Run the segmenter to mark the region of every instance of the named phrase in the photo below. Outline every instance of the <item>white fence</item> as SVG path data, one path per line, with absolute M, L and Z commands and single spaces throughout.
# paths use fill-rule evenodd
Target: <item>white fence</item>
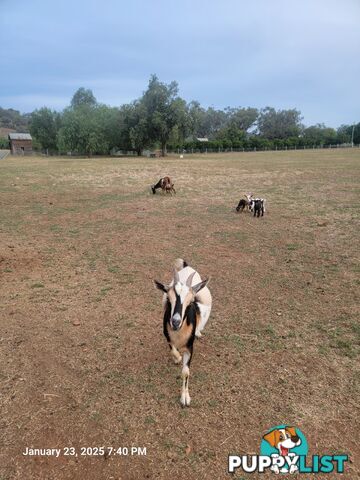
M 360 149 L 360 144 L 336 144 L 334 145 L 330 144 L 328 145 L 299 146 L 287 147 L 288 146 L 283 147 L 267 148 L 268 147 L 262 148 L 257 147 L 249 148 L 221 148 L 223 147 L 215 148 L 206 148 L 205 146 L 202 148 L 180 149 L 168 149 L 168 153 L 188 154 L 207 153 L 219 153 L 240 152 L 244 152 L 275 151 L 302 151 L 307 150 L 330 149 L 353 148 Z

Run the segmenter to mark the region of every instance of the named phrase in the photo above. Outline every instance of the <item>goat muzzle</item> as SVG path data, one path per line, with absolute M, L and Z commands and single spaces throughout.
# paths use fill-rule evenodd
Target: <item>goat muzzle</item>
M 174 331 L 179 330 L 181 323 L 181 319 L 180 315 L 176 313 L 171 319 L 171 325 Z

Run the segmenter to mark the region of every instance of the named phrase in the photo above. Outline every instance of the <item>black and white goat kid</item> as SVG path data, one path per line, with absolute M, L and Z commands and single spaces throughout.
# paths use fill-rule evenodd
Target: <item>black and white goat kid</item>
M 265 200 L 263 199 L 257 198 L 253 200 L 253 208 L 254 216 L 260 217 L 260 212 L 262 217 L 263 216 L 265 211 L 264 202 Z
M 189 406 L 191 401 L 189 393 L 189 385 L 190 365 L 193 353 L 193 345 L 196 337 L 202 337 L 201 333 L 205 326 L 209 318 L 212 304 L 212 299 L 211 294 L 207 286 L 208 279 L 202 280 L 198 272 L 186 264 L 181 258 L 175 261 L 174 277 L 170 284 L 167 286 L 155 280 L 155 286 L 160 290 L 164 292 L 163 301 L 164 309 L 163 328 L 163 332 L 171 351 L 175 364 L 179 364 L 182 360 L 182 387 L 180 399 L 182 406 Z

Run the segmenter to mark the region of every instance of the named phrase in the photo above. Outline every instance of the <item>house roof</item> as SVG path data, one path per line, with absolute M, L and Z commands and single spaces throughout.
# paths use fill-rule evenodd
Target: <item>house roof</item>
M 9 139 L 12 140 L 32 140 L 32 138 L 30 134 L 28 133 L 10 133 L 9 135 Z

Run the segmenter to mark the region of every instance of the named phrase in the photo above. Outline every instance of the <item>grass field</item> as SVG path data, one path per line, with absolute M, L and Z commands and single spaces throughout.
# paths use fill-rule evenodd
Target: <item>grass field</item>
M 258 454 L 262 435 L 271 427 L 284 423 L 297 425 L 307 437 L 310 454 L 350 454 L 343 479 L 356 479 L 360 473 L 359 460 L 360 331 L 359 320 L 359 179 L 360 149 L 346 150 L 211 155 L 181 159 L 120 159 L 8 158 L 0 162 L 0 273 L 1 277 L 0 342 L 1 417 L 0 479 L 94 480 L 103 479 L 227 479 L 227 454 Z M 173 260 L 180 255 L 204 276 L 210 275 L 214 305 L 203 339 L 196 342 L 190 377 L 191 407 L 183 410 L 179 404 L 181 367 L 173 365 L 162 332 L 161 294 L 153 287 L 152 278 L 170 282 Z M 147 447 L 147 456 L 70 456 L 31 458 L 21 455 L 25 448 L 89 447 Z M 233 209 L 246 190 L 267 198 L 268 211 L 263 218 L 254 218 L 248 213 L 237 214 Z M 149 185 L 168 173 L 175 181 L 177 196 L 151 195 Z M 273 478 L 271 473 L 247 478 Z

